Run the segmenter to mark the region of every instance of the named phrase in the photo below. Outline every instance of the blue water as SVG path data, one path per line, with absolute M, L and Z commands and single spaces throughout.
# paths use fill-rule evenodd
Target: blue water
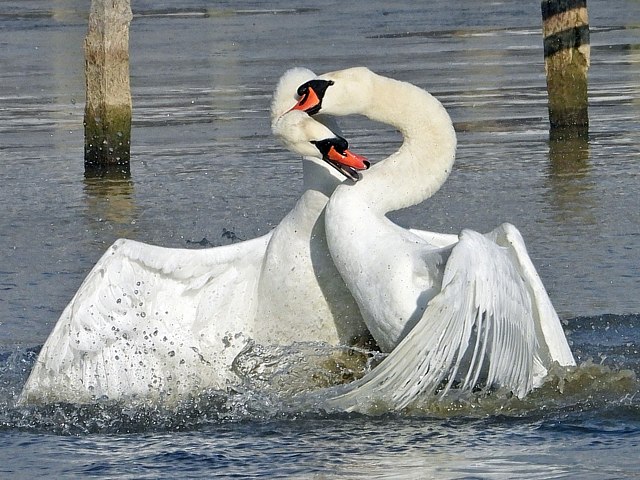
M 294 8 L 287 2 L 157 2 L 135 1 L 131 36 L 131 78 L 134 107 L 131 179 L 106 183 L 83 178 L 83 128 L 84 88 L 82 47 L 89 1 L 0 0 L 0 439 L 0 477 L 200 478 L 204 477 L 379 478 L 637 478 L 640 474 L 640 398 L 635 377 L 640 371 L 640 4 L 636 1 L 591 2 L 590 132 L 588 140 L 570 144 L 549 142 L 539 2 L 427 2 L 327 2 Z M 15 407 L 15 401 L 40 348 L 67 302 L 104 249 L 121 235 L 160 245 L 197 248 L 202 238 L 215 245 L 256 237 L 276 225 L 297 199 L 301 182 L 301 163 L 270 136 L 268 115 L 269 97 L 278 77 L 290 66 L 303 65 L 320 72 L 360 65 L 429 89 L 447 106 L 458 132 L 459 144 L 455 170 L 441 191 L 421 205 L 393 215 L 403 225 L 451 233 L 467 227 L 486 232 L 505 220 L 517 225 L 558 311 L 580 367 L 523 400 L 480 396 L 471 402 L 378 416 L 334 415 L 294 409 L 272 393 L 250 388 L 228 396 L 213 391 L 170 408 L 110 404 Z M 376 161 L 397 149 L 399 136 L 387 128 L 362 119 L 348 119 L 342 125 L 353 149 Z

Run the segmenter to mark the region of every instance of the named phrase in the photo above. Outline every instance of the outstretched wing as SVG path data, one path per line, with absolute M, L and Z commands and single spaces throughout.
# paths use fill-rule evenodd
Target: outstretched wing
M 575 362 L 560 321 L 543 284 L 527 252 L 523 238 L 515 226 L 508 223 L 504 223 L 485 236 L 504 248 L 523 279 L 531 297 L 537 338 L 539 345 L 538 355 L 545 369 L 555 362 L 563 366 L 574 366 Z M 536 378 L 534 383 L 539 384 L 542 378 Z
M 516 227 L 508 223 L 504 223 L 497 228 L 484 235 L 498 245 L 505 248 L 504 252 L 510 259 L 517 270 L 529 292 L 532 302 L 534 322 L 539 346 L 538 355 L 543 367 L 537 370 L 534 380 L 534 385 L 538 386 L 546 374 L 546 368 L 555 362 L 563 366 L 573 366 L 575 362 L 558 316 L 553 306 L 546 290 L 529 256 L 522 236 Z M 459 238 L 455 235 L 411 229 L 411 232 L 436 247 L 444 247 L 455 244 Z
M 54 401 L 83 402 L 102 397 L 116 399 L 126 395 L 178 394 L 205 387 L 222 387 L 230 374 L 225 367 L 243 345 L 239 333 L 246 330 L 247 322 L 255 308 L 253 301 L 264 254 L 271 234 L 253 240 L 227 246 L 198 250 L 164 248 L 124 239 L 116 241 L 97 262 L 65 309 L 42 349 L 21 395 L 21 401 Z
M 419 396 L 438 394 L 443 395 L 452 387 L 462 390 L 472 390 L 480 385 L 504 387 L 523 397 L 533 386 L 535 370 L 541 363 L 538 353 L 538 341 L 530 291 L 509 249 L 476 232 L 466 230 L 461 233 L 458 243 L 454 245 L 445 268 L 441 291 L 429 303 L 421 319 L 396 348 L 371 372 L 332 396 L 325 397 L 319 404 L 328 409 L 357 410 L 371 402 L 380 402 L 394 409 L 402 409 Z

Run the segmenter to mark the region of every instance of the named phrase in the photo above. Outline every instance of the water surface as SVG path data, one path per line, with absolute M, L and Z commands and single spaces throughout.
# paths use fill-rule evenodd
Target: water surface
M 0 470 L 2 476 L 194 477 L 409 478 L 633 478 L 639 474 L 640 411 L 634 374 L 640 372 L 640 192 L 640 5 L 637 1 L 591 2 L 590 130 L 587 140 L 571 142 L 549 142 L 539 4 L 516 2 L 428 2 L 329 2 L 294 8 L 287 2 L 181 2 L 135 2 L 131 36 L 131 81 L 134 106 L 131 179 L 106 182 L 83 178 L 83 126 L 84 90 L 82 43 L 86 28 L 88 1 L 4 0 L 0 2 L 0 194 Z M 299 198 L 302 164 L 270 136 L 268 113 L 270 96 L 280 74 L 296 64 L 321 72 L 359 65 L 425 87 L 442 101 L 455 122 L 459 143 L 456 165 L 448 182 L 430 201 L 392 215 L 402 225 L 453 233 L 465 227 L 487 232 L 505 220 L 518 226 L 566 329 L 577 360 L 584 364 L 561 394 L 550 387 L 522 404 L 509 399 L 479 399 L 471 405 L 374 417 L 286 411 L 255 392 L 226 399 L 208 395 L 168 411 L 107 405 L 17 408 L 14 402 L 40 347 L 83 278 L 108 245 L 121 236 L 166 246 L 199 248 L 199 242 L 217 245 L 252 238 L 273 228 Z M 341 122 L 353 149 L 377 162 L 398 148 L 399 136 L 386 126 L 355 118 Z

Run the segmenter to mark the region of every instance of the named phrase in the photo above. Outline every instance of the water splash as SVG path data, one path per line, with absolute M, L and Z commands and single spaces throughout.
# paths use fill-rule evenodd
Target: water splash
M 109 434 L 195 430 L 229 423 L 311 418 L 341 418 L 346 413 L 323 408 L 323 401 L 330 389 L 361 377 L 381 359 L 378 355 L 362 350 L 307 343 L 284 347 L 267 347 L 250 343 L 233 362 L 234 371 L 241 380 L 240 384 L 225 391 L 203 390 L 169 404 L 138 398 L 117 402 L 104 399 L 88 404 L 55 403 L 46 405 L 17 405 L 17 399 L 38 354 L 38 349 L 15 348 L 0 353 L 0 430 L 16 430 L 63 435 Z M 582 425 L 580 418 L 609 418 L 615 428 L 617 417 L 640 419 L 640 383 L 637 377 L 638 364 L 634 356 L 608 356 L 606 362 L 597 356 L 583 360 L 578 367 L 553 367 L 546 383 L 522 399 L 502 390 L 479 390 L 463 395 L 453 390 L 443 399 L 419 398 L 399 413 L 373 398 L 363 399 L 361 413 L 347 416 L 394 416 L 400 418 L 454 419 L 518 419 L 550 428 L 571 419 L 576 425 Z M 596 352 L 603 349 L 602 341 L 614 349 L 617 344 L 626 345 L 630 336 L 637 336 L 639 330 L 620 330 L 637 324 L 638 316 L 608 316 L 572 319 L 569 323 L 576 352 Z M 603 332 L 612 332 L 611 337 L 603 336 Z

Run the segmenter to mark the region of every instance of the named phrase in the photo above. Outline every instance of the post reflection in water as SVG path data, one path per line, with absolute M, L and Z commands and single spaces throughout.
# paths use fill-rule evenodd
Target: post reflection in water
M 129 171 L 116 170 L 107 172 L 85 172 L 84 183 L 84 188 L 88 225 L 93 233 L 101 232 L 106 228 L 113 229 L 116 237 L 130 237 L 137 222 L 139 212 L 134 200 L 134 184 Z
M 593 225 L 596 221 L 594 214 L 595 201 L 592 192 L 594 186 L 593 181 L 590 177 L 590 150 L 587 129 L 551 129 L 549 143 L 549 175 L 548 179 L 550 190 L 551 199 L 550 203 L 556 215 L 556 220 L 560 223 L 578 223 L 582 225 Z

